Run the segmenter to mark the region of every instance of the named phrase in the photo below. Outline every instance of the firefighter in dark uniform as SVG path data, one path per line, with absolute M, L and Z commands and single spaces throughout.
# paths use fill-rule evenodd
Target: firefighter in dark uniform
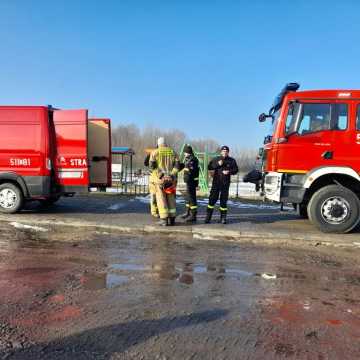
M 205 223 L 210 223 L 214 208 L 217 201 L 220 195 L 220 207 L 221 223 L 226 225 L 227 221 L 227 203 L 228 199 L 231 175 L 235 175 L 238 171 L 238 167 L 236 161 L 229 156 L 229 146 L 221 146 L 221 156 L 216 157 L 212 159 L 208 166 L 208 170 L 214 171 L 212 187 L 210 193 L 206 216 Z
M 196 190 L 198 186 L 199 182 L 199 164 L 198 160 L 195 156 L 192 147 L 186 144 L 183 150 L 185 155 L 184 164 L 184 181 L 186 185 L 186 212 L 181 216 L 185 221 L 189 223 L 195 223 L 197 219 L 197 203 Z

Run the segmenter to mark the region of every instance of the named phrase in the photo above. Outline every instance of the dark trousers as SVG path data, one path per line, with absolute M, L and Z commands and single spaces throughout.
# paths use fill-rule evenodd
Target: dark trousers
M 222 211 L 226 212 L 227 210 L 227 203 L 229 194 L 229 190 L 230 184 L 224 184 L 220 183 L 220 184 L 215 182 L 212 186 L 210 193 L 208 207 L 209 209 L 213 209 L 216 203 L 220 196 L 220 211 Z
M 186 206 L 192 210 L 196 210 L 197 208 L 197 203 L 196 188 L 196 184 L 192 183 L 187 183 L 186 186 L 186 193 L 185 197 L 186 201 Z

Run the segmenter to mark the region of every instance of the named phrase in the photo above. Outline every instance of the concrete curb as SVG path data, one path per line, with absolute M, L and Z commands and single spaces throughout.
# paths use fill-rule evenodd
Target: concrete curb
M 273 229 L 269 231 L 258 230 L 255 224 L 253 230 L 249 229 L 249 224 L 238 229 L 224 229 L 212 226 L 199 225 L 193 226 L 161 227 L 153 225 L 128 226 L 124 225 L 99 224 L 92 222 L 88 222 L 73 220 L 66 221 L 50 220 L 44 220 L 38 219 L 35 226 L 65 227 L 86 228 L 88 229 L 117 232 L 122 234 L 154 236 L 155 235 L 173 237 L 182 237 L 203 240 L 225 240 L 237 242 L 257 243 L 277 245 L 284 245 L 305 244 L 315 246 L 321 245 L 337 247 L 343 247 L 360 248 L 360 240 L 354 241 L 354 237 L 347 239 L 342 236 L 340 242 L 338 236 L 331 235 L 291 232 Z M 34 221 L 25 219 L 19 216 L 11 216 L 11 220 L 0 215 L 0 221 L 8 223 L 15 222 L 28 225 L 34 225 Z

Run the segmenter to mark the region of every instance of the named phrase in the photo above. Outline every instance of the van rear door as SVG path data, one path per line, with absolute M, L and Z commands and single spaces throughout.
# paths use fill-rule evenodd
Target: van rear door
M 111 186 L 111 136 L 110 119 L 89 119 L 88 126 L 88 150 L 90 186 L 99 187 L 107 187 Z
M 87 153 L 88 135 L 87 129 L 88 127 L 88 117 L 87 110 L 55 110 L 53 114 L 53 119 L 55 132 L 56 144 L 55 158 L 53 162 L 55 170 L 55 175 L 57 182 L 63 192 L 72 192 L 87 191 L 89 184 L 89 177 Z

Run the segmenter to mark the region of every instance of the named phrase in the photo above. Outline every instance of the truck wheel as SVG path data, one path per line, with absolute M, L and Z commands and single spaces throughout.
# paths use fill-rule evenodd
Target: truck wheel
M 310 221 L 316 225 L 322 232 L 329 233 L 346 233 L 352 230 L 360 221 L 360 201 L 356 194 L 347 188 L 337 185 L 328 185 L 314 193 L 310 200 L 307 208 Z
M 4 183 L 0 185 L 0 212 L 5 213 L 15 213 L 21 210 L 24 202 L 24 197 L 19 187 L 11 183 Z

